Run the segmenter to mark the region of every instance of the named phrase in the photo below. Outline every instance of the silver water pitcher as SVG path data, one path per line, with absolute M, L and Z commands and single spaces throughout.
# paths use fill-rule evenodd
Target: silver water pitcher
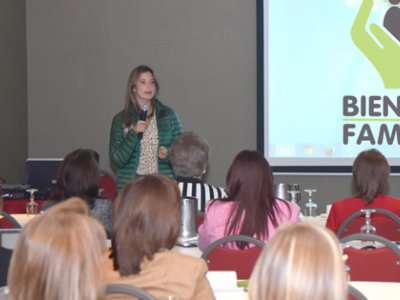
M 191 197 L 184 197 L 186 198 L 182 198 L 182 202 L 181 211 L 182 211 L 181 218 L 181 228 L 180 237 L 178 238 L 185 239 L 192 238 L 197 236 L 197 212 L 198 208 L 197 202 L 198 204 L 197 198 Z
M 289 193 L 290 188 L 290 184 L 284 183 L 279 183 L 275 184 L 275 196 L 278 198 L 283 199 L 289 201 L 291 200 L 291 197 Z

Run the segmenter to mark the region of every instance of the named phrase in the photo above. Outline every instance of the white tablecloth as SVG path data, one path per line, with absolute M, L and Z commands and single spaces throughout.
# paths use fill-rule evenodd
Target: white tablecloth
M 400 300 L 400 283 L 388 282 L 350 282 L 351 285 L 359 290 L 366 296 L 368 300 Z
M 400 300 L 400 283 L 386 282 L 350 282 L 351 285 L 359 290 L 366 296 L 368 300 Z M 219 293 L 215 293 L 216 299 L 219 300 L 247 300 L 248 298 L 246 293 L 240 292 L 224 292 Z
M 300 220 L 304 222 L 310 222 L 319 225 L 323 227 L 325 227 L 327 218 L 327 216 L 326 214 L 322 214 L 316 217 L 306 217 L 302 216 L 301 215 Z
M 37 215 L 18 214 L 11 214 L 11 216 L 15 218 L 20 225 L 23 226 L 27 223 L 33 218 Z

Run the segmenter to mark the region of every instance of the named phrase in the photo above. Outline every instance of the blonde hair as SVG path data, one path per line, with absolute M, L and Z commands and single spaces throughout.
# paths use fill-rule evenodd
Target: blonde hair
M 12 300 L 34 300 L 38 299 L 75 300 L 95 300 L 101 298 L 103 282 L 101 267 L 106 250 L 106 235 L 102 226 L 94 219 L 88 215 L 89 209 L 86 203 L 78 198 L 71 198 L 52 207 L 42 214 L 31 220 L 22 230 L 15 247 L 11 261 L 8 279 L 10 293 Z
M 271 299 L 278 300 L 300 300 L 305 299 L 343 300 L 347 299 L 347 277 L 341 251 L 338 240 L 329 230 L 317 225 L 302 222 L 285 226 L 278 230 L 264 249 L 257 262 L 250 279 L 249 290 L 249 300 L 258 300 Z

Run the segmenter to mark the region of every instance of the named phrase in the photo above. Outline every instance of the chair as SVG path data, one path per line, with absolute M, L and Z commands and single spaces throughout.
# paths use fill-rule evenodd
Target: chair
M 376 228 L 376 235 L 382 236 L 390 240 L 395 241 L 400 241 L 400 217 L 396 215 L 390 211 L 383 209 L 369 209 L 371 216 L 371 221 L 372 225 Z M 337 235 L 339 239 L 352 234 L 356 234 L 360 233 L 360 229 L 365 223 L 365 216 L 363 219 L 362 216 L 366 214 L 367 210 L 363 208 L 362 210 L 355 212 L 346 218 L 340 226 L 337 232 Z
M 16 219 L 6 212 L 4 211 L 0 211 L 0 216 L 2 216 L 2 218 L 0 220 L 0 228 L 21 228 L 21 226 Z
M 130 285 L 122 284 L 109 284 L 107 285 L 106 286 L 106 294 L 121 294 L 136 297 L 142 300 L 158 300 L 150 294 L 144 290 L 135 287 Z
M 204 251 L 201 257 L 207 262 L 209 270 L 232 270 L 236 271 L 238 279 L 249 279 L 255 264 L 265 243 L 252 237 L 241 235 L 234 235 L 232 236 L 228 236 L 217 240 L 210 244 Z M 225 244 L 235 242 L 237 241 L 243 241 L 256 246 L 254 247 L 247 248 L 243 250 L 237 249 L 229 249 L 223 246 Z
M 346 262 L 350 269 L 350 280 L 355 281 L 375 281 L 400 282 L 400 248 L 394 243 L 383 237 L 370 234 L 355 234 L 342 238 L 340 241 L 343 247 L 343 252 L 349 256 Z M 372 247 L 370 243 L 365 247 L 359 248 L 355 248 L 354 245 L 362 246 L 366 242 L 374 242 Z
M 0 229 L 0 286 L 4 286 L 7 285 L 7 276 L 10 262 L 15 243 L 17 238 L 21 231 L 21 229 Z
M 349 283 L 348 288 L 348 292 L 349 296 L 348 299 L 351 300 L 368 300 L 366 296 L 360 291 L 356 288 L 352 286 Z
M 117 195 L 116 188 L 116 177 L 111 172 L 104 170 L 100 170 L 100 181 L 99 185 L 100 191 L 100 197 L 103 198 L 111 200 L 113 202 L 115 199 Z
M 0 177 L 0 197 L 4 194 L 2 190 L 2 185 L 6 183 L 6 180 L 4 178 Z M 1 206 L 0 209 L 1 211 Z

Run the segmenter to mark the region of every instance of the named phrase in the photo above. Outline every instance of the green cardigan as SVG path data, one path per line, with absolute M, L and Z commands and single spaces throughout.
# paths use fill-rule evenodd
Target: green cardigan
M 135 177 L 137 168 L 139 163 L 140 151 L 140 141 L 134 131 L 130 129 L 126 134 L 124 131 L 124 110 L 113 117 L 110 134 L 109 149 L 110 159 L 117 169 L 117 191 L 121 190 L 124 185 Z M 159 147 L 164 146 L 169 152 L 171 144 L 176 137 L 182 133 L 181 123 L 175 111 L 161 103 L 159 100 L 155 99 L 155 111 L 156 115 L 159 139 Z M 165 159 L 158 158 L 158 169 L 159 173 L 166 175 L 170 177 L 174 177 L 174 173 L 169 160 L 169 154 Z M 136 124 L 139 118 L 139 114 L 134 109 L 132 104 L 129 108 L 129 114 L 132 118 L 132 124 Z

